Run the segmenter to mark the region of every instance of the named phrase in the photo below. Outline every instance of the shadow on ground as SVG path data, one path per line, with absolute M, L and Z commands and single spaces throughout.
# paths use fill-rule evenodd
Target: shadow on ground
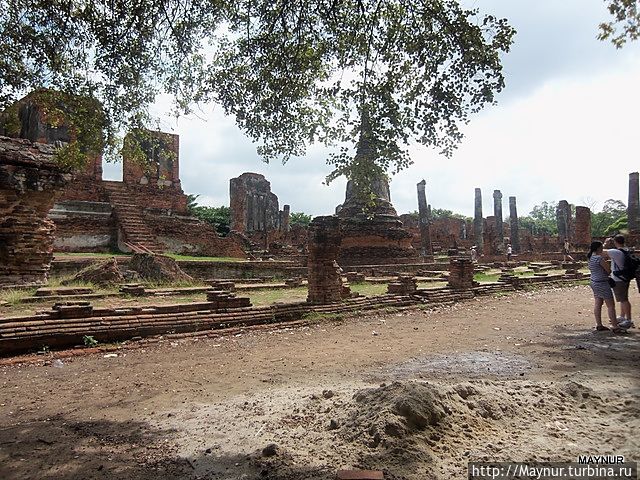
M 174 430 L 155 428 L 144 422 L 88 421 L 77 421 L 59 416 L 0 428 L 0 480 L 25 480 L 44 479 L 67 480 L 170 480 L 174 479 L 233 480 L 291 480 L 308 479 L 327 480 L 335 478 L 335 472 L 309 467 L 292 465 L 285 454 L 266 458 L 259 451 L 249 455 L 217 455 L 209 450 L 192 457 L 179 457 L 171 440 Z

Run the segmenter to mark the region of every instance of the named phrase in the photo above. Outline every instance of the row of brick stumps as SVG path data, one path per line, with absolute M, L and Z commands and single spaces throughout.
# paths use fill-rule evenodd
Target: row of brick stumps
M 387 293 L 397 295 L 411 295 L 416 293 L 418 287 L 416 277 L 409 275 L 399 275 L 395 281 L 389 283 Z
M 453 289 L 471 289 L 476 285 L 473 278 L 474 272 L 474 265 L 471 259 L 459 257 L 457 258 L 451 258 L 449 266 L 449 275 L 448 286 Z
M 309 226 L 308 235 L 308 247 L 309 253 L 307 262 L 308 272 L 308 296 L 307 300 L 309 303 L 320 304 L 333 303 L 341 301 L 344 295 L 343 288 L 341 270 L 337 262 L 341 243 L 340 220 L 335 216 L 320 216 L 314 218 Z

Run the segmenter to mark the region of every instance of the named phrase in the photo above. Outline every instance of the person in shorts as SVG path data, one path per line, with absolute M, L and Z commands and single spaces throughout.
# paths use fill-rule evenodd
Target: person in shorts
M 606 331 L 611 329 L 602 324 L 602 305 L 606 304 L 609 320 L 614 333 L 621 333 L 625 330 L 620 328 L 616 316 L 615 303 L 611 287 L 609 283 L 610 266 L 604 255 L 602 242 L 594 241 L 591 244 L 589 253 L 587 255 L 590 274 L 590 284 L 594 298 L 594 314 L 596 325 L 596 331 Z
M 611 238 L 606 239 L 604 245 L 606 254 L 611 260 L 611 272 L 610 276 L 615 282 L 613 289 L 616 301 L 620 304 L 620 309 L 621 315 L 618 319 L 618 323 L 626 329 L 633 325 L 631 314 L 631 305 L 628 296 L 629 287 L 630 283 L 619 277 L 612 272 L 624 269 L 625 256 L 622 250 L 625 246 L 625 239 L 623 235 L 619 234 Z

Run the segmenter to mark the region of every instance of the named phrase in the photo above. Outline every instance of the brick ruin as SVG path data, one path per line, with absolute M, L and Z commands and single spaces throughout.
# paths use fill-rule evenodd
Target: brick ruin
M 386 178 L 381 177 L 374 180 L 370 186 L 374 198 L 370 205 L 364 205 L 362 200 L 358 196 L 352 181 L 348 181 L 346 189 L 345 202 L 336 208 L 336 215 L 340 218 L 342 233 L 342 244 L 338 261 L 342 266 L 408 263 L 413 263 L 421 261 L 418 250 L 413 247 L 413 235 L 405 228 L 390 200 L 389 184 Z
M 636 234 L 640 233 L 640 190 L 639 185 L 640 181 L 638 172 L 633 172 L 629 174 L 628 203 L 627 209 L 628 225 L 628 229 L 631 234 Z
M 179 137 L 170 133 L 151 131 L 137 131 L 126 136 L 124 145 L 135 145 L 137 149 L 123 149 L 123 182 L 102 180 L 102 154 L 90 155 L 85 167 L 74 174 L 74 178 L 59 195 L 49 214 L 57 228 L 54 246 L 55 251 L 95 252 L 122 251 L 146 251 L 218 256 L 244 257 L 245 253 L 241 243 L 233 238 L 220 238 L 211 226 L 189 215 L 187 208 L 187 198 L 181 187 L 179 175 Z M 39 104 L 38 96 L 30 94 L 3 113 L 0 119 L 7 118 L 9 109 L 17 118 L 20 127 L 7 128 L 8 122 L 0 122 L 0 130 L 12 137 L 30 139 L 49 144 L 69 141 L 71 137 L 69 126 L 59 119 L 55 122 L 50 121 L 45 108 Z
M 53 255 L 53 247 L 55 226 L 47 217 L 47 213 L 54 203 L 55 197 L 64 186 L 69 176 L 64 174 L 53 160 L 54 150 L 52 146 L 24 140 L 0 137 L 0 285 L 14 285 L 46 282 Z
M 290 228 L 290 206 L 285 204 L 282 210 L 279 209 L 279 199 L 271 190 L 270 182 L 261 174 L 246 172 L 230 180 L 230 209 L 231 213 L 230 226 L 231 231 L 243 236 L 253 245 L 253 249 L 261 248 L 265 251 L 276 254 L 295 253 L 306 248 L 306 229 L 298 227 Z
M 333 303 L 341 301 L 345 295 L 342 278 L 341 269 L 337 262 L 341 247 L 341 238 L 340 219 L 335 216 L 320 216 L 314 218 L 309 227 L 309 241 L 308 248 L 309 252 L 307 261 L 308 269 L 308 303 L 321 304 Z

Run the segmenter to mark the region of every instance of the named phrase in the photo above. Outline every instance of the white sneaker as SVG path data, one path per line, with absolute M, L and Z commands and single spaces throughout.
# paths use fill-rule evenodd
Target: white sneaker
M 618 320 L 618 327 L 625 329 L 627 329 L 633 326 L 633 322 L 631 320 L 625 319 L 621 317 L 621 318 L 616 319 Z

